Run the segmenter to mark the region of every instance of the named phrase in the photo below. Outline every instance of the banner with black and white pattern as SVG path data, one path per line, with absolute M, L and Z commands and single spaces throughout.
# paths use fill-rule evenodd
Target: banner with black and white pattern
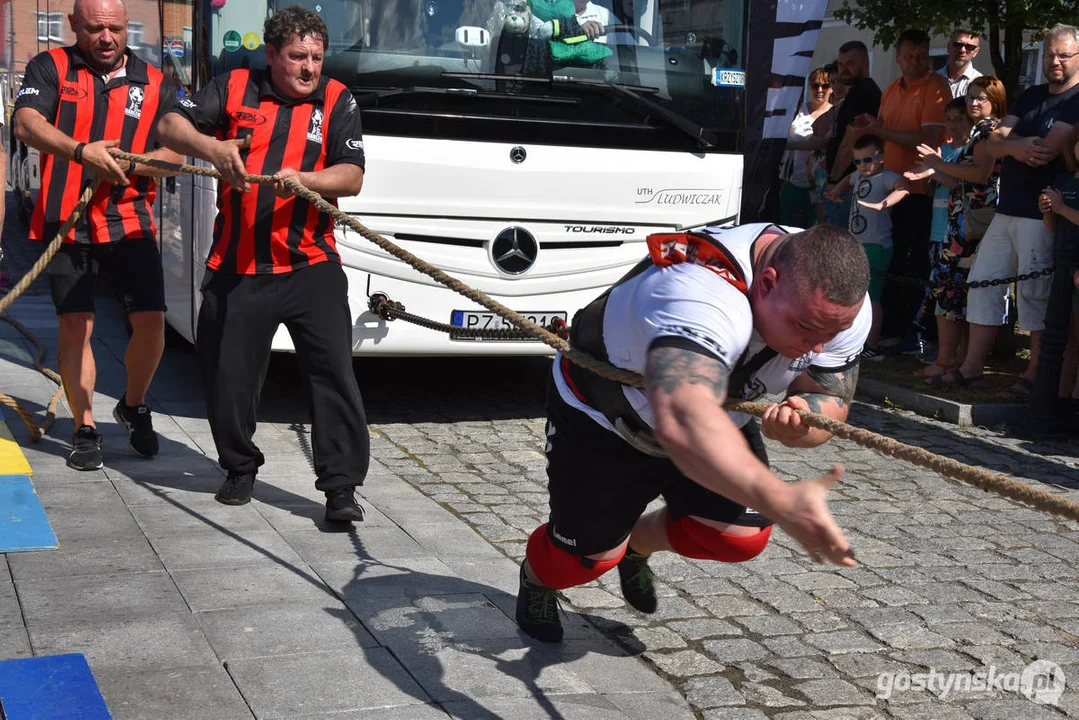
M 797 112 L 828 3 L 827 0 L 753 0 L 749 4 L 746 74 L 746 103 L 747 121 L 744 151 L 744 169 L 742 201 L 740 223 L 774 219 L 760 217 L 769 190 L 778 173 L 790 126 Z

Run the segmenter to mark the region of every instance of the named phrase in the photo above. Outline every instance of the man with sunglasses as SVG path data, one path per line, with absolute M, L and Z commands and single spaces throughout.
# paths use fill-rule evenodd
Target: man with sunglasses
M 955 29 L 952 34 L 948 47 L 949 62 L 937 72 L 950 84 L 953 98 L 965 97 L 970 81 L 983 75 L 978 70 L 974 68 L 973 63 L 979 52 L 980 37 L 978 33 L 963 29 Z

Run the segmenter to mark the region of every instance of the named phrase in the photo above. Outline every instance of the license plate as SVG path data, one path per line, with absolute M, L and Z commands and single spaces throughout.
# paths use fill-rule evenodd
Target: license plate
M 453 310 L 451 314 L 451 325 L 465 329 L 478 330 L 488 330 L 511 329 L 516 327 L 493 312 Z M 551 311 L 543 312 L 517 311 L 521 316 L 543 327 L 547 326 L 556 318 L 566 321 L 568 314 L 564 311 Z M 461 340 L 492 340 L 492 338 L 474 338 L 451 332 L 450 339 Z M 513 340 L 518 343 L 523 340 Z

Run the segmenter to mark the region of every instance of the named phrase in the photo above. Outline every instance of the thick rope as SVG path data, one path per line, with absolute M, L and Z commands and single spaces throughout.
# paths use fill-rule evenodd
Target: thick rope
M 1079 521 L 1079 502 L 1068 500 L 997 473 L 968 465 L 814 413 L 798 412 L 806 425 L 855 442 L 867 448 L 889 455 L 1056 515 Z M 528 332 L 577 364 L 602 376 L 635 387 L 643 387 L 643 379 L 639 374 L 610 365 L 571 347 L 567 341 L 501 304 L 479 291 L 464 284 L 367 228 L 294 179 L 288 177 L 282 181 L 292 192 L 396 258 Z M 136 162 L 163 170 L 220 179 L 220 175 L 214 168 L 177 164 L 111 149 L 110 153 L 118 159 Z M 728 401 L 725 406 L 728 410 L 761 417 L 769 405 L 742 401 Z M 246 175 L 246 181 L 258 184 L 278 183 L 277 177 L 263 175 Z M 82 202 L 69 222 L 74 222 L 86 202 Z
M 95 178 L 85 189 L 72 213 L 62 225 L 57 234 L 40 257 L 22 279 L 4 296 L 0 300 L 0 319 L 11 324 L 36 345 L 37 351 L 32 366 L 59 386 L 48 404 L 44 423 L 39 427 L 29 412 L 20 406 L 16 400 L 6 394 L 0 393 L 0 403 L 18 413 L 30 431 L 32 442 L 38 443 L 54 422 L 57 407 L 64 392 L 62 381 L 59 375 L 42 364 L 45 353 L 45 349 L 41 342 L 27 329 L 15 319 L 3 314 L 43 271 L 60 248 L 64 239 L 84 212 L 101 180 Z
M 799 411 L 804 423 L 810 427 L 820 429 L 883 454 L 889 455 L 1053 514 L 1079 521 L 1079 502 L 1068 500 L 992 471 L 974 467 L 814 413 Z M 335 207 L 319 195 L 293 179 L 287 178 L 283 183 L 293 192 L 393 256 L 517 326 L 526 330 L 549 346 L 567 356 L 571 361 L 604 377 L 638 388 L 643 387 L 643 379 L 639 374 L 613 366 L 571 347 L 567 341 L 501 304 L 479 291 L 468 286 L 365 227 L 354 218 Z M 114 150 L 109 151 L 119 159 L 138 162 L 162 169 L 220 178 L 220 174 L 213 168 L 174 164 Z M 769 405 L 730 400 L 724 405 L 728 410 L 761 417 Z M 272 176 L 247 175 L 248 182 L 265 184 L 277 182 Z

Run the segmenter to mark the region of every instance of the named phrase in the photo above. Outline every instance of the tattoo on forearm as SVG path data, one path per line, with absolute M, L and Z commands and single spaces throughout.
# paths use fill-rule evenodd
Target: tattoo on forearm
M 859 371 L 859 366 L 856 364 L 850 368 L 837 372 L 816 369 L 811 367 L 808 371 L 808 376 L 822 388 L 823 392 L 802 395 L 813 410 L 819 413 L 822 401 L 834 401 L 842 408 L 852 401 L 856 388 Z
M 681 348 L 671 347 L 660 347 L 652 350 L 649 354 L 649 360 L 645 375 L 646 387 L 670 394 L 683 385 L 704 385 L 710 387 L 717 397 L 725 397 L 728 387 L 728 372 L 719 361 L 702 354 Z

